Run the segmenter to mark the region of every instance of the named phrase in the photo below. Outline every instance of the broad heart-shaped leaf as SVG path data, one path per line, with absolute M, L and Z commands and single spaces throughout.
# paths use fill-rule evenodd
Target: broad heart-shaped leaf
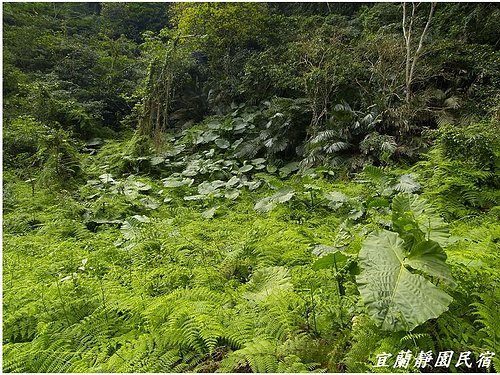
M 155 166 L 160 164 L 164 162 L 165 160 L 165 158 L 164 157 L 160 157 L 156 156 L 151 158 L 151 165 Z
M 291 173 L 299 169 L 299 164 L 296 162 L 291 162 L 280 168 L 280 177 L 286 177 Z
M 261 181 L 247 181 L 249 182 L 244 182 L 244 185 L 247 186 L 250 191 L 252 191 L 256 189 L 261 185 Z
M 254 209 L 260 212 L 266 213 L 273 209 L 277 203 L 284 203 L 288 201 L 293 197 L 295 193 L 293 189 L 289 187 L 285 187 L 280 189 L 274 194 L 272 196 L 263 198 L 255 204 Z
M 311 268 L 316 271 L 322 269 L 332 268 L 333 267 L 337 269 L 337 270 L 343 267 L 348 259 L 348 257 L 342 253 L 339 249 L 335 249 L 337 250 L 333 252 L 319 258 L 312 264 Z
M 163 180 L 163 183 L 165 187 L 173 188 L 178 187 L 185 185 L 190 186 L 194 181 L 193 179 L 185 178 L 181 180 L 176 178 L 170 177 Z
M 396 331 L 404 330 L 410 331 L 427 320 L 440 316 L 448 307 L 452 300 L 450 296 L 420 275 L 410 272 L 407 266 L 412 266 L 422 269 L 424 264 L 437 273 L 437 268 L 429 264 L 430 260 L 438 264 L 443 261 L 440 253 L 430 250 L 426 251 L 424 257 L 422 251 L 416 252 L 415 257 L 406 253 L 403 246 L 404 242 L 397 233 L 384 230 L 378 233 L 370 234 L 365 241 L 359 254 L 359 264 L 362 272 L 356 278 L 358 289 L 370 315 L 382 329 Z
M 211 193 L 214 193 L 218 189 L 226 184 L 225 182 L 218 180 L 216 180 L 211 182 L 205 181 L 198 185 L 198 193 L 202 195 L 207 195 Z
M 153 198 L 148 196 L 145 197 L 140 199 L 140 201 L 144 206 L 145 208 L 153 210 L 158 208 L 161 204 L 160 202 Z
M 267 165 L 266 169 L 268 172 L 269 173 L 273 173 L 277 171 L 277 167 L 272 165 Z
M 255 167 L 252 165 L 248 164 L 243 166 L 239 169 L 239 172 L 244 173 L 249 171 L 253 169 Z
M 189 196 L 185 196 L 182 198 L 186 201 L 197 200 L 202 200 L 206 198 L 206 195 L 193 195 Z
M 344 194 L 340 192 L 332 191 L 334 192 L 328 192 L 324 194 L 324 196 L 329 202 L 329 207 L 333 209 L 337 209 L 339 208 L 345 203 L 349 200 L 349 197 Z
M 201 213 L 201 216 L 206 219 L 210 219 L 213 218 L 219 206 L 215 206 L 206 210 Z
M 270 211 L 276 206 L 276 202 L 272 201 L 272 197 L 266 197 L 261 199 L 255 204 L 254 209 L 259 212 L 266 213 Z
M 452 287 L 454 287 L 455 283 L 451 274 L 450 267 L 445 263 L 447 258 L 446 254 L 436 241 L 421 241 L 411 251 L 409 256 L 406 261 L 406 264 L 415 269 L 422 271 L 430 276 L 439 278 Z
M 232 200 L 236 199 L 240 194 L 239 190 L 235 189 L 228 189 L 224 194 L 225 198 Z
M 273 200 L 279 203 L 284 203 L 288 201 L 293 197 L 295 193 L 293 189 L 289 187 L 286 187 L 279 189 L 272 197 Z
M 265 163 L 266 159 L 264 158 L 257 158 L 250 161 L 255 165 L 259 165 Z
M 216 138 L 215 143 L 218 147 L 223 149 L 227 149 L 230 145 L 229 141 L 226 140 L 221 138 L 222 139 L 217 139 Z
M 232 176 L 226 183 L 226 187 L 232 187 L 240 182 L 240 179 L 236 176 Z
M 442 247 L 449 243 L 449 237 L 448 226 L 444 221 L 428 203 L 417 195 L 406 193 L 401 193 L 394 197 L 392 204 L 392 218 L 394 230 L 400 234 L 406 242 L 410 245 L 426 240 L 430 240 L 438 242 Z

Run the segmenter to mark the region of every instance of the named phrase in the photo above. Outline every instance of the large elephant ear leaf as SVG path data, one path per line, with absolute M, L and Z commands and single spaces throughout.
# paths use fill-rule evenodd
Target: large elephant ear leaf
M 447 224 L 425 200 L 417 195 L 408 193 L 401 193 L 394 197 L 392 204 L 392 218 L 394 230 L 400 234 L 407 242 L 412 242 L 409 237 L 412 236 L 414 241 L 419 242 L 425 240 L 431 240 L 436 242 L 443 246 L 449 243 L 449 233 Z
M 447 256 L 443 249 L 439 245 L 437 242 L 431 241 L 424 241 L 417 244 L 411 251 L 408 257 L 404 263 L 413 268 L 421 271 L 430 276 L 435 277 L 447 283 L 450 287 L 454 287 L 456 285 L 451 274 L 450 268 L 446 263 Z
M 403 248 L 404 242 L 396 232 L 383 231 L 377 234 L 373 233 L 367 237 L 359 254 L 359 259 L 361 271 L 356 279 L 361 296 L 371 316 L 382 329 L 396 331 L 405 330 L 409 331 L 428 320 L 440 316 L 448 307 L 453 298 L 420 275 L 412 273 L 407 267 L 409 264 L 408 255 Z M 420 261 L 426 263 L 426 259 L 420 257 Z M 427 253 L 427 257 L 432 258 L 432 253 Z M 439 254 L 435 256 L 439 260 Z

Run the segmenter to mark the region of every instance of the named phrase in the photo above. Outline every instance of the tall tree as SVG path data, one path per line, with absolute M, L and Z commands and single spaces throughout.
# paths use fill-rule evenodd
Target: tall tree
M 406 51 L 405 75 L 406 97 L 406 101 L 409 102 L 411 98 L 411 86 L 414 78 L 415 68 L 423 47 L 425 38 L 429 29 L 436 5 L 436 3 L 431 3 L 430 9 L 426 23 L 418 39 L 418 44 L 416 48 L 413 45 L 413 33 L 417 32 L 414 27 L 417 19 L 416 11 L 420 3 L 417 4 L 412 1 L 412 7 L 411 14 L 407 14 L 406 2 L 403 2 L 403 12 L 402 25 Z

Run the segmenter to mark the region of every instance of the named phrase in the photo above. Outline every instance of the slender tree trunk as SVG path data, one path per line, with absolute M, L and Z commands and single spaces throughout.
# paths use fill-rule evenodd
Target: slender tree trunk
M 412 8 L 411 15 L 407 21 L 406 3 L 403 3 L 403 15 L 402 22 L 403 34 L 405 42 L 406 55 L 405 66 L 405 77 L 406 99 L 406 103 L 410 102 L 412 94 L 411 87 L 414 78 L 415 68 L 419 57 L 423 47 L 425 37 L 426 37 L 435 9 L 436 3 L 431 3 L 431 6 L 426 24 L 420 36 L 418 45 L 414 53 L 412 55 L 412 39 L 413 25 L 415 18 L 415 12 L 419 4 L 412 3 Z

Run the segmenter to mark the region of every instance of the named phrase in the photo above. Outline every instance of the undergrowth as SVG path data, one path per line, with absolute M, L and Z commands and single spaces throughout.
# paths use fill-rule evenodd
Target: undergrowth
M 454 179 L 461 178 L 434 154 L 411 170 L 368 167 L 352 181 L 337 180 L 335 170 L 319 169 L 295 173 L 295 165 L 275 166 L 263 159 L 248 160 L 225 158 L 220 161 L 210 148 L 184 151 L 181 138 L 161 155 L 140 158 L 119 154 L 126 163 L 116 163 L 118 150 L 128 149 L 121 142 L 110 143 L 83 162 L 89 177 L 87 184 L 74 192 L 36 187 L 6 171 L 4 190 L 4 322 L 4 372 L 344 372 L 378 371 L 375 355 L 381 352 L 467 350 L 477 353 L 498 348 L 498 207 L 488 191 L 479 198 L 459 194 L 452 200 L 448 199 L 451 182 L 435 190 L 435 180 L 442 177 L 430 163 L 439 163 L 439 171 Z M 450 221 L 451 240 L 446 252 L 457 287 L 445 289 L 454 298 L 447 312 L 424 323 L 412 331 L 383 332 L 368 315 L 356 286 L 357 256 L 368 233 L 378 228 L 391 228 L 390 203 L 399 192 L 424 193 Z M 469 186 L 474 181 L 452 186 Z

